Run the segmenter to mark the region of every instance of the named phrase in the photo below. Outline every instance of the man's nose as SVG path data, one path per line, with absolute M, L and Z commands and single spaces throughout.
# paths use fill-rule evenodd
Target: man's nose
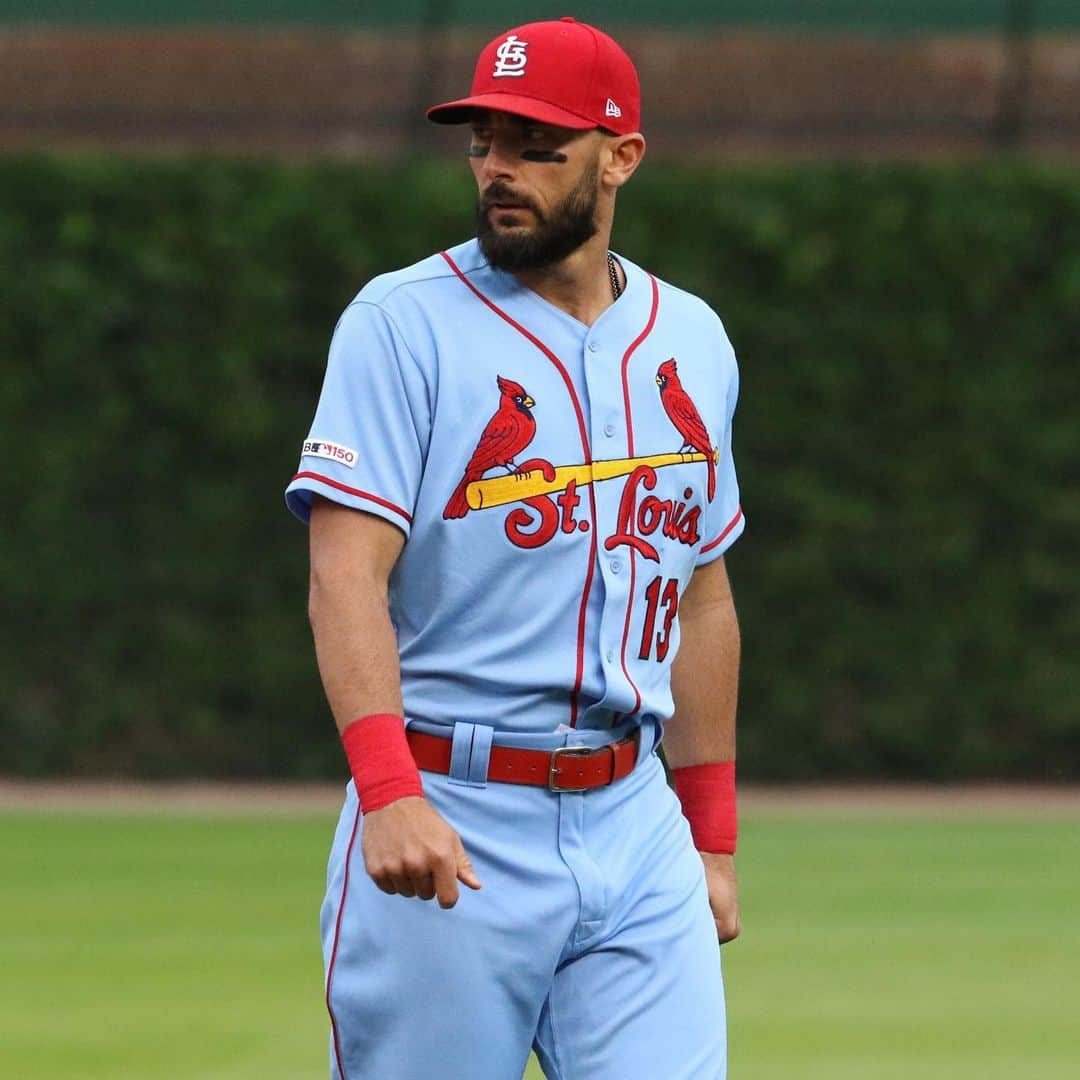
M 494 136 L 483 159 L 482 170 L 483 175 L 490 181 L 511 178 L 515 175 L 519 155 L 510 145 Z

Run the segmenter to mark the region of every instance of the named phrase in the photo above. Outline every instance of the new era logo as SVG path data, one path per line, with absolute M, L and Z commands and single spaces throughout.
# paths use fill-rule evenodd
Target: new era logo
M 618 105 L 609 97 L 606 102 L 605 113 L 605 117 L 616 118 L 620 118 L 622 115 L 622 111 Z

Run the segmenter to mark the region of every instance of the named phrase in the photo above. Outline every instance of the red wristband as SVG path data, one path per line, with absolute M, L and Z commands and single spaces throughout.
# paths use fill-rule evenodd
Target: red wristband
M 350 723 L 342 734 L 342 742 L 358 794 L 361 808 L 364 813 L 379 809 L 404 797 L 424 795 L 419 772 L 411 754 L 406 738 L 403 717 L 385 713 L 366 716 Z
M 735 761 L 691 766 L 672 769 L 675 790 L 681 802 L 684 815 L 689 822 L 695 847 L 701 852 L 735 854 L 737 842 L 737 813 L 735 783 Z

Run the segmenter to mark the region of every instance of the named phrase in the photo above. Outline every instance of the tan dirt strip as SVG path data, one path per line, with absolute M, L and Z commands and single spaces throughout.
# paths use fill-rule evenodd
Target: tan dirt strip
M 160 783 L 125 781 L 31 781 L 0 778 L 0 812 L 112 813 L 150 815 L 334 815 L 342 802 L 343 783 L 204 782 Z M 792 815 L 950 817 L 1080 817 L 1080 786 L 1005 784 L 945 785 L 909 784 L 798 786 L 746 785 L 740 791 L 742 818 Z

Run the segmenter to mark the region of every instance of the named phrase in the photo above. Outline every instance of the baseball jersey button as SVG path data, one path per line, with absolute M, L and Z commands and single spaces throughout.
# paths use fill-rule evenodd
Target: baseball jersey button
M 613 650 L 608 650 L 606 654 L 606 660 L 610 663 L 614 663 L 615 658 L 615 654 Z
M 613 559 L 610 563 L 610 568 L 612 572 L 617 574 L 621 571 L 622 567 L 621 561 L 617 559 Z
M 603 429 L 605 436 L 612 437 L 615 433 L 615 426 L 611 423 L 606 423 Z
M 589 351 L 593 353 L 597 353 L 599 346 L 595 341 L 590 341 L 587 346 Z

